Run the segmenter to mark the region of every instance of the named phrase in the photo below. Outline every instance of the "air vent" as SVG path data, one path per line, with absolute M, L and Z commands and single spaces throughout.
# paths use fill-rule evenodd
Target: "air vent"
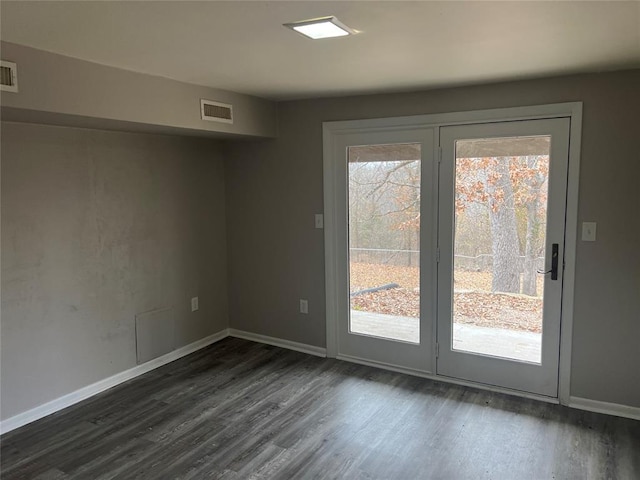
M 227 104 L 203 99 L 201 99 L 201 116 L 202 120 L 214 121 L 233 124 L 233 114 L 232 105 Z
M 18 92 L 17 73 L 17 65 L 14 63 L 6 61 L 0 61 L 0 90 L 14 92 Z

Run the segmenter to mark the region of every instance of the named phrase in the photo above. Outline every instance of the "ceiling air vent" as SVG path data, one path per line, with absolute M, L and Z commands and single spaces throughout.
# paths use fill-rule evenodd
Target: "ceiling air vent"
M 232 105 L 227 104 L 203 99 L 201 99 L 201 116 L 202 120 L 214 121 L 233 124 L 233 114 Z
M 0 61 L 0 90 L 14 92 L 18 92 L 17 73 L 17 66 L 15 63 L 6 61 Z

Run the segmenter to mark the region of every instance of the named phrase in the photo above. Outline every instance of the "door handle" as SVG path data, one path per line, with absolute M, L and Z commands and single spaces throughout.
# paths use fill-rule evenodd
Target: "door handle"
M 557 280 L 558 278 L 558 271 L 559 249 L 559 245 L 558 243 L 554 243 L 553 245 L 552 243 L 552 257 L 551 276 L 551 280 Z
M 558 280 L 559 251 L 559 243 L 553 243 L 552 248 L 551 269 L 547 271 L 542 271 L 538 270 L 537 272 L 540 274 L 546 274 L 551 273 L 551 280 Z

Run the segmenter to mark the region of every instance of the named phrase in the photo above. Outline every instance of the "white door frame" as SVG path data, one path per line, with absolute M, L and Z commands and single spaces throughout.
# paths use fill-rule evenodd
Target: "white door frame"
M 441 260 L 438 270 L 438 339 L 439 353 L 437 374 L 512 388 L 557 398 L 558 392 L 559 344 L 564 269 L 558 269 L 558 276 L 555 280 L 544 274 L 543 307 L 539 314 L 542 326 L 539 364 L 488 352 L 470 351 L 462 346 L 454 347 L 454 325 L 453 310 L 455 301 L 453 288 L 455 239 L 458 233 L 453 225 L 457 216 L 455 209 L 457 158 L 456 141 L 468 139 L 501 138 L 516 138 L 546 136 L 550 141 L 548 154 L 550 159 L 547 180 L 547 191 L 544 252 L 545 265 L 551 265 L 552 242 L 559 247 L 559 259 L 564 258 L 564 246 L 566 211 L 566 197 L 570 118 L 558 118 L 448 126 L 440 129 L 442 154 L 440 177 L 439 225 L 438 229 Z
M 568 405 L 570 400 L 570 384 L 575 275 L 575 261 L 578 230 L 578 198 L 582 113 L 582 102 L 567 103 L 426 115 L 329 122 L 323 122 L 324 195 L 326 318 L 326 336 L 327 356 L 335 358 L 339 354 L 337 321 L 339 316 L 337 299 L 341 293 L 337 291 L 339 266 L 337 238 L 337 224 L 336 185 L 340 184 L 336 176 L 334 148 L 340 135 L 387 130 L 394 128 L 435 128 L 438 137 L 440 127 L 453 125 L 564 117 L 570 118 L 569 158 L 566 212 L 563 291 L 562 295 L 558 398 L 559 404 Z M 545 399 L 534 395 L 462 381 L 454 383 L 472 384 L 481 388 L 507 392 L 529 397 Z M 444 381 L 453 381 L 447 377 L 438 376 L 426 369 L 422 372 L 409 372 Z M 436 326 L 434 321 L 432 355 L 435 359 Z

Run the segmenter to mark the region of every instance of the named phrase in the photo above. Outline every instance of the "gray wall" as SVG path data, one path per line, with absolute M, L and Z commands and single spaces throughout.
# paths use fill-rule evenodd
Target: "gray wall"
M 584 106 L 579 221 L 598 221 L 598 242 L 578 244 L 571 395 L 640 407 L 640 216 L 638 135 L 640 103 L 640 70 L 412 93 L 286 102 L 279 105 L 280 137 L 276 140 L 221 145 L 210 140 L 123 133 L 2 122 L 2 280 L 1 419 L 5 419 L 136 365 L 134 315 L 171 306 L 177 323 L 176 346 L 184 345 L 229 326 L 248 331 L 319 346 L 325 346 L 324 246 L 322 230 L 314 229 L 313 214 L 322 211 L 322 121 L 445 112 L 583 100 Z M 298 298 L 309 298 L 309 315 L 298 314 Z M 190 313 L 189 298 L 200 297 L 200 311 Z
M 19 93 L 2 92 L 3 119 L 9 120 L 123 130 L 148 130 L 151 126 L 157 131 L 167 131 L 181 134 L 274 137 L 277 132 L 275 103 L 261 98 L 190 84 L 102 65 L 2 41 L 2 59 L 17 63 Z M 234 124 L 229 124 L 202 120 L 200 116 L 200 98 L 233 104 Z
M 640 199 L 637 182 L 640 177 L 640 157 L 639 152 L 640 70 L 614 73 L 587 75 L 400 94 L 350 97 L 279 103 L 280 136 L 277 140 L 229 146 L 225 167 L 227 199 L 230 323 L 231 327 L 318 346 L 325 346 L 324 252 L 322 231 L 314 229 L 313 214 L 323 211 L 322 121 L 447 112 L 575 101 L 584 101 L 579 211 L 579 221 L 598 221 L 598 242 L 577 244 L 577 258 L 571 395 L 640 407 Z M 309 315 L 298 314 L 298 298 L 309 298 Z
M 2 231 L 1 418 L 5 419 L 136 365 L 134 315 L 159 308 L 173 307 L 176 348 L 228 327 L 224 174 L 219 145 L 213 140 L 111 132 L 2 122 L 2 172 L 1 199 Z M 200 310 L 190 312 L 190 297 L 199 296 Z

